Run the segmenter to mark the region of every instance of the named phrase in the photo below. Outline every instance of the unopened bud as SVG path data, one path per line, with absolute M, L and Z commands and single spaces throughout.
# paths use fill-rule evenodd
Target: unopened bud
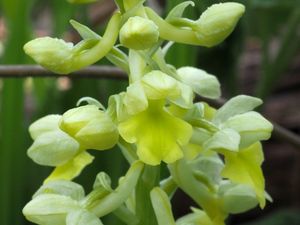
M 43 37 L 41 38 L 37 38 L 28 42 L 24 45 L 24 49 L 25 53 L 34 59 L 37 63 L 50 70 L 54 72 L 62 74 L 69 73 L 70 69 L 72 65 L 71 60 L 73 56 L 73 43 L 68 43 L 61 39 L 54 38 L 48 37 Z
M 238 3 L 232 2 L 223 3 L 215 4 L 210 7 L 205 11 L 203 13 L 199 19 L 196 23 L 197 27 L 195 28 L 197 37 L 205 42 L 207 47 L 210 47 L 218 44 L 228 37 L 234 29 L 238 21 L 243 14 L 245 10 L 244 5 Z
M 138 16 L 136 16 L 128 19 L 128 20 L 123 26 L 120 31 L 120 42 L 125 46 L 129 48 L 137 50 L 141 50 L 149 48 L 153 46 L 158 41 L 159 37 L 159 33 L 157 25 L 152 21 Z
M 112 147 L 117 143 L 118 139 L 118 132 L 116 126 L 108 115 L 104 112 L 98 109 L 98 107 L 94 105 L 87 105 L 72 109 L 68 111 L 63 115 L 61 123 L 60 128 L 69 134 L 82 144 L 86 148 L 100 150 L 108 149 Z

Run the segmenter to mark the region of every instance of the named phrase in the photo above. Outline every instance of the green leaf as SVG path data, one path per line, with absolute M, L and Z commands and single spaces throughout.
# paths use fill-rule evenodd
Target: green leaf
M 244 184 L 248 185 L 254 189 L 261 208 L 264 208 L 265 204 L 265 184 L 264 177 L 262 172 L 261 165 L 264 159 L 262 148 L 261 144 L 258 142 L 245 149 L 241 149 L 238 153 L 228 152 L 225 153 L 225 167 L 222 172 L 222 176 L 229 179 L 234 182 L 240 184 Z
M 167 21 L 171 22 L 173 20 L 171 19 L 181 18 L 186 8 L 191 5 L 192 6 L 194 7 L 195 5 L 196 4 L 192 1 L 186 1 L 184 2 L 183 2 L 177 5 L 171 10 L 166 18 Z
M 102 37 L 93 31 L 88 27 L 74 20 L 70 20 L 70 23 L 73 27 L 80 35 L 83 39 L 101 39 Z
M 217 111 L 213 120 L 215 123 L 219 124 L 226 121 L 228 119 L 233 116 L 247 112 L 252 110 L 263 103 L 260 99 L 253 97 L 244 95 L 240 95 L 233 98 L 232 98 L 227 102 L 219 109 Z

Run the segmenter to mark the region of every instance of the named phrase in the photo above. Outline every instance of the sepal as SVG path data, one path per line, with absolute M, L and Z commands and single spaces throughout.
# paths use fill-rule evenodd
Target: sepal
M 219 194 L 221 197 L 223 201 L 223 206 L 225 211 L 229 213 L 237 214 L 238 213 L 242 213 L 251 209 L 257 206 L 258 202 L 256 195 L 254 191 L 250 186 L 242 184 L 238 184 L 226 183 L 222 185 L 221 185 L 219 189 Z
M 228 119 L 222 126 L 228 128 L 232 129 L 236 131 L 240 134 L 241 137 L 240 148 L 245 148 L 253 144 L 258 141 L 266 140 L 270 138 L 272 130 L 273 130 L 273 125 L 267 120 L 257 112 L 252 111 L 246 113 L 234 116 Z
M 215 76 L 209 74 L 203 70 L 197 68 L 191 67 L 182 67 L 177 70 L 177 73 L 181 81 L 186 84 L 192 87 L 194 91 L 195 92 L 201 96 L 214 99 L 219 98 L 221 94 L 220 85 L 220 84 L 218 80 Z
M 204 148 L 207 150 L 213 150 L 217 152 L 229 151 L 236 152 L 239 150 L 240 138 L 241 140 L 239 133 L 232 129 L 224 129 L 219 131 L 218 131 L 209 139 L 204 143 Z
M 28 220 L 37 224 L 46 225 L 50 225 L 65 224 L 66 217 L 69 212 L 80 209 L 80 206 L 78 202 L 67 196 L 60 195 L 54 194 L 44 194 L 38 196 L 30 201 L 23 209 L 23 213 Z
M 103 224 L 99 218 L 95 215 L 88 211 L 84 209 L 78 209 L 80 210 L 73 211 L 69 213 L 68 214 L 66 218 L 66 225 L 103 225 Z
M 85 194 L 84 190 L 82 186 L 74 182 L 66 180 L 54 180 L 49 182 L 42 185 L 36 192 L 33 196 L 33 198 L 35 198 L 41 195 L 46 194 L 55 194 L 69 197 L 76 201 L 78 201 L 84 198 Z
M 62 131 L 58 130 L 56 131 L 46 132 L 38 137 L 30 147 L 27 152 L 28 156 L 35 162 L 38 164 L 48 166 L 58 166 L 62 165 L 67 162 L 75 156 L 79 151 L 80 146 L 78 142 L 70 136 Z
M 221 124 L 227 120 L 231 117 L 236 115 L 245 113 L 250 111 L 262 104 L 262 100 L 259 99 L 251 96 L 243 95 L 239 95 L 233 98 L 232 98 L 228 101 L 220 108 L 217 111 L 213 119 L 213 122 L 217 124 Z
M 30 135 L 33 140 L 35 140 L 38 136 L 51 131 L 59 130 L 59 122 L 61 118 L 61 115 L 47 115 L 47 116 L 40 118 L 30 125 L 29 130 Z

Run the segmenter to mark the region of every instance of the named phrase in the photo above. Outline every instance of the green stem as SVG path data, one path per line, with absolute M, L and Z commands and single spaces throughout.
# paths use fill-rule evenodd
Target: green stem
M 150 191 L 155 187 L 159 185 L 160 173 L 160 167 L 158 166 L 152 166 L 146 165 L 143 173 L 139 180 L 138 184 L 136 188 L 136 214 L 138 217 L 140 221 L 139 220 L 139 225 L 158 225 L 155 214 L 154 209 L 153 209 L 150 197 Z
M 137 217 L 128 209 L 123 205 L 117 209 L 112 213 L 116 216 L 122 221 L 128 225 L 137 225 L 139 221 Z
M 75 56 L 72 68 L 73 71 L 75 71 L 94 63 L 109 53 L 113 47 L 118 37 L 119 29 L 121 18 L 121 14 L 118 12 L 114 14 L 109 22 L 106 30 L 101 41 L 100 41 L 92 48 L 91 49 L 80 54 Z
M 206 46 L 206 43 L 198 38 L 193 30 L 184 29 L 176 28 L 178 27 L 172 25 L 164 20 L 159 16 L 151 9 L 147 7 L 145 7 L 145 8 L 147 15 L 159 28 L 160 37 L 161 37 L 166 40 L 172 41 L 185 44 Z
M 166 179 L 161 181 L 160 184 L 161 189 L 169 196 L 172 196 L 175 192 L 176 191 L 178 186 L 177 185 L 173 178 L 171 176 L 167 178 Z
M 131 166 L 126 175 L 123 179 L 118 187 L 112 192 L 103 198 L 101 199 L 95 200 L 93 204 L 89 205 L 86 206 L 88 210 L 89 210 L 93 213 L 99 217 L 101 217 L 115 210 L 121 206 L 124 202 L 133 192 L 138 181 L 144 166 L 143 162 L 138 161 L 131 165 Z

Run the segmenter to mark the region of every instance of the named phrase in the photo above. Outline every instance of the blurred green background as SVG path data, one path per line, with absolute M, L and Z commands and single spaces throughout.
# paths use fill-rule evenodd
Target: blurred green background
M 247 12 L 231 36 L 221 45 L 209 49 L 193 46 L 175 45 L 168 54 L 168 62 L 180 67 L 185 65 L 196 66 L 218 76 L 222 84 L 223 97 L 228 98 L 240 93 L 255 95 L 266 101 L 261 111 L 264 115 L 295 133 L 300 135 L 300 0 L 245 0 L 240 2 L 246 5 Z M 10 78 L 0 79 L 0 225 L 28 225 L 21 213 L 22 208 L 38 188 L 51 169 L 35 165 L 25 154 L 31 143 L 27 128 L 36 119 L 48 114 L 60 114 L 74 106 L 81 96 L 92 96 L 106 105 L 108 96 L 126 89 L 126 81 L 98 79 L 75 79 L 69 78 Z M 101 32 L 103 26 L 115 8 L 113 0 L 103 0 L 88 6 L 73 6 L 62 0 L 0 0 L 0 64 L 34 64 L 24 53 L 21 46 L 34 37 L 49 35 L 75 42 L 80 39 L 68 24 L 71 18 L 89 26 L 97 32 Z M 264 167 L 268 191 L 274 199 L 274 203 L 268 205 L 264 211 L 255 209 L 246 214 L 230 217 L 227 224 L 268 225 L 300 225 L 300 150 L 276 137 L 265 145 L 266 160 Z M 91 153 L 97 156 L 92 166 L 88 167 L 76 181 L 82 184 L 89 190 L 96 174 L 104 169 L 115 182 L 128 166 L 117 149 L 110 151 Z M 210 5 L 220 1 L 210 0 L 195 1 L 196 7 L 187 9 L 186 16 L 195 19 Z M 177 216 L 187 212 L 190 201 L 181 193 L 177 193 L 174 200 L 174 211 Z M 152 0 L 148 3 L 163 14 L 169 9 L 182 1 L 177 0 L 159 1 Z M 113 217 L 107 217 L 103 222 L 108 225 L 122 224 Z M 101 64 L 109 64 L 104 59 Z

